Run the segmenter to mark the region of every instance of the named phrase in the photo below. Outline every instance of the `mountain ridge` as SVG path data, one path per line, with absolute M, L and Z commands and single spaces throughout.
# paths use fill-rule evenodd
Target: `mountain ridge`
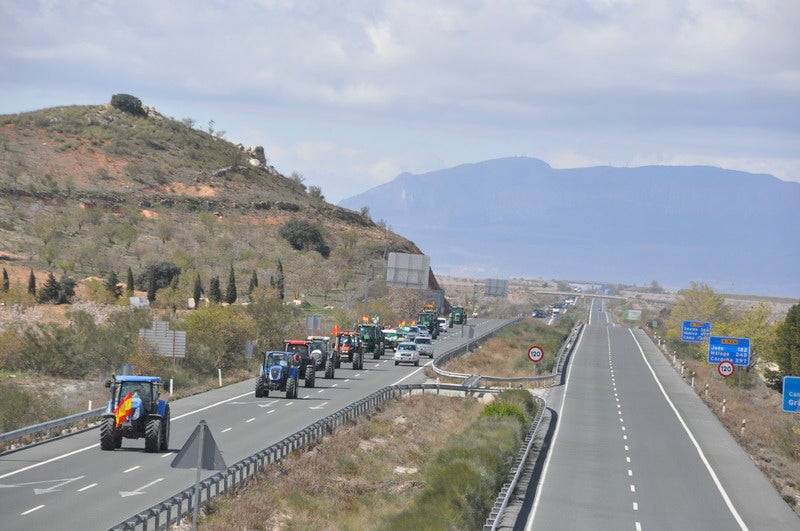
M 783 181 L 774 176 L 706 166 L 645 166 L 625 169 L 605 166 L 556 170 L 542 160 L 524 157 L 506 157 L 417 174 L 404 173 L 396 179 L 338 203 L 347 208 L 368 206 L 374 219 L 381 219 L 416 242 L 432 259 L 432 266 L 438 272 L 496 277 L 507 276 L 590 279 L 648 285 L 653 279 L 669 287 L 684 287 L 693 281 L 707 283 L 716 289 L 768 295 L 800 296 L 800 284 L 794 272 L 800 270 L 800 246 L 795 235 L 800 234 L 800 183 Z M 504 260 L 483 258 L 484 253 Z

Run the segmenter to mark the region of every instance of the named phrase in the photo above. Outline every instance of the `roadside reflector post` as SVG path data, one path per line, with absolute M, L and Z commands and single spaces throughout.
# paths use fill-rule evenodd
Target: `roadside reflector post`
M 741 428 L 741 436 L 744 437 L 746 428 L 746 419 L 742 419 Z
M 708 395 L 709 384 L 707 383 L 706 382 L 704 392 L 706 398 Z
M 691 386 L 694 390 L 695 381 L 695 377 L 696 373 L 693 371 L 692 370 L 691 379 Z
M 682 361 L 681 364 L 681 374 L 682 378 L 684 376 L 685 368 L 685 361 Z
M 219 387 L 222 387 L 222 381 L 221 368 L 219 368 L 218 371 L 218 373 Z
M 722 405 L 722 414 L 725 414 L 726 410 L 726 402 L 727 402 L 726 398 L 723 398 Z

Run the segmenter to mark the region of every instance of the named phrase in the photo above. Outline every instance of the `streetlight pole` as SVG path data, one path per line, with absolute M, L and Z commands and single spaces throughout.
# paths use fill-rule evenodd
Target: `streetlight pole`
M 373 266 L 370 262 L 368 265 L 365 280 L 364 305 L 364 315 L 368 315 L 368 293 L 369 283 L 373 278 Z

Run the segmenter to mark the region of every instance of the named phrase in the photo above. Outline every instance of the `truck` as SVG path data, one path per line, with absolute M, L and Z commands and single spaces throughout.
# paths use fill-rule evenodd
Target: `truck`
M 161 377 L 152 376 L 116 375 L 104 385 L 110 389 L 111 397 L 101 418 L 100 431 L 100 445 L 102 450 L 112 450 L 121 448 L 123 438 L 138 439 L 145 438 L 145 451 L 149 453 L 168 451 L 170 424 L 170 411 L 169 404 L 160 398 Z
M 363 349 L 365 353 L 371 352 L 373 355 L 373 359 L 380 359 L 384 352 L 385 348 L 384 338 L 381 327 L 376 324 L 368 324 L 358 324 L 356 330 L 360 338 L 363 345 Z
M 300 360 L 290 353 L 281 351 L 264 351 L 262 363 L 255 384 L 255 398 L 269 397 L 269 391 L 285 391 L 286 399 L 297 398 Z
M 467 320 L 467 314 L 466 309 L 460 306 L 455 306 L 451 308 L 450 319 L 450 325 L 451 329 L 455 324 L 466 324 Z
M 434 310 L 424 310 L 418 314 L 417 325 L 425 325 L 429 329 L 430 333 L 432 339 L 437 339 L 439 334 L 438 313 Z

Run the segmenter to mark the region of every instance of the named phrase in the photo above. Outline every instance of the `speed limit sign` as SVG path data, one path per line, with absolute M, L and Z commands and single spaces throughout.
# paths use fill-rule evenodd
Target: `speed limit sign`
M 724 360 L 719 363 L 718 368 L 718 372 L 722 377 L 726 378 L 734 374 L 734 364 L 728 360 Z
M 528 357 L 532 362 L 537 363 L 542 360 L 544 356 L 544 352 L 542 348 L 538 346 L 531 346 L 527 353 Z

